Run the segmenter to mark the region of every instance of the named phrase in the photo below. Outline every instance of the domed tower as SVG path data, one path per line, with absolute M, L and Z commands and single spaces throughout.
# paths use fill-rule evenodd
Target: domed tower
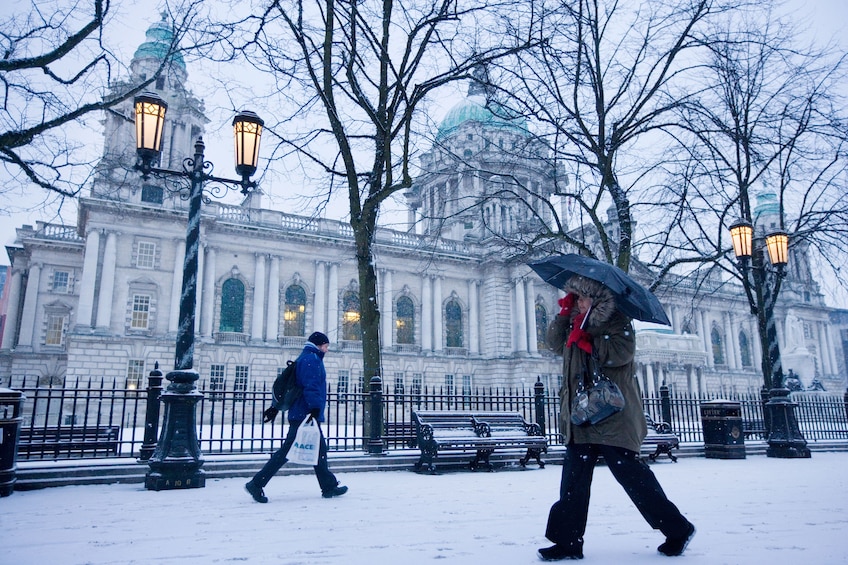
M 420 164 L 423 172 L 405 194 L 410 211 L 410 231 L 457 240 L 482 240 L 495 236 L 508 237 L 533 231 L 539 222 L 534 213 L 547 218 L 547 207 L 541 204 L 552 195 L 551 168 L 547 160 L 547 150 L 529 132 L 526 121 L 499 104 L 488 102 L 483 82 L 475 79 L 469 87 L 467 97 L 450 109 L 439 126 L 433 146 L 421 156 Z
M 149 27 L 146 32 L 146 39 L 136 50 L 130 66 L 130 77 L 128 81 L 116 83 L 112 86 L 112 94 L 120 93 L 154 76 L 161 69 L 157 79 L 144 90 L 160 95 L 168 104 L 159 167 L 180 170 L 184 159 L 192 155 L 194 142 L 203 134 L 206 122 L 204 104 L 186 88 L 188 76 L 185 62 L 176 42 L 173 27 L 167 20 L 167 14 L 162 12 L 162 19 Z M 104 151 L 91 192 L 93 197 L 160 204 L 170 197 L 153 179 L 142 181 L 140 175 L 132 169 L 136 161 L 133 102 L 130 98 L 106 113 L 104 124 Z
M 809 253 L 809 244 L 803 240 L 790 240 L 789 259 L 786 268 L 786 278 L 780 295 L 783 300 L 790 301 L 797 301 L 819 305 L 824 305 L 824 298 L 812 272 Z M 781 229 L 780 214 L 780 206 L 776 193 L 765 191 L 756 195 L 756 204 L 753 210 L 753 216 L 756 234 L 761 237 Z

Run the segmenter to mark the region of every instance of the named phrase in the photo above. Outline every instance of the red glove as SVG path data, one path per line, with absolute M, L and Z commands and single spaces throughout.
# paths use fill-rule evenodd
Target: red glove
M 590 355 L 592 352 L 592 336 L 580 327 L 582 324 L 586 314 L 580 314 L 575 317 L 573 324 L 573 328 L 566 343 L 566 348 L 575 345 Z
M 577 295 L 573 293 L 568 293 L 567 295 L 559 299 L 558 302 L 561 307 L 560 315 L 566 316 L 570 314 L 571 309 L 573 308 L 577 301 Z

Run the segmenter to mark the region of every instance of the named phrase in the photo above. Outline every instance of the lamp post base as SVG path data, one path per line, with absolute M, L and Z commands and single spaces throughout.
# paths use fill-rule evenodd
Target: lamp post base
M 200 468 L 204 462 L 201 456 L 196 433 L 196 404 L 203 397 L 194 384 L 199 377 L 198 373 L 190 369 L 171 371 L 166 377 L 171 383 L 160 397 L 165 407 L 162 432 L 154 452 L 149 461 L 149 470 L 145 479 L 145 488 L 149 490 L 167 490 L 205 487 L 205 473 Z
M 770 400 L 765 404 L 766 420 L 770 423 L 770 431 L 767 442 L 768 446 L 766 453 L 767 457 L 784 458 L 811 458 L 811 453 L 800 431 L 795 414 L 795 404 L 789 398 L 789 390 L 784 388 L 770 390 Z

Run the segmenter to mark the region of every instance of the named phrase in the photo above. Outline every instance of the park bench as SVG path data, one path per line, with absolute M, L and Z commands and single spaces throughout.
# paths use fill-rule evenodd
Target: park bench
M 86 453 L 109 455 L 117 455 L 120 431 L 120 426 L 81 426 L 79 427 L 25 427 L 20 430 L 20 435 L 17 451 L 19 455 L 27 457 L 36 456 L 49 456 L 56 457 L 60 454 L 82 455 Z
M 383 437 L 388 447 L 403 447 L 414 448 L 417 444 L 417 436 L 415 424 L 411 422 L 386 422 Z
M 476 451 L 475 457 L 469 464 L 470 470 L 475 470 L 482 465 L 491 471 L 493 467 L 490 461 L 490 455 L 497 450 L 514 449 L 526 450 L 518 463 L 523 467 L 533 458 L 542 469 L 545 464 L 540 455 L 547 450 L 547 441 L 538 424 L 527 422 L 519 412 L 471 411 L 413 411 L 412 417 L 416 427 L 417 444 L 422 453 L 415 467 L 416 471 L 426 470 L 435 475 L 435 460 L 439 454 L 448 451 Z
M 763 420 L 743 420 L 742 424 L 743 426 L 743 435 L 745 439 L 766 439 L 766 432 Z
M 673 462 L 677 462 L 677 457 L 672 454 L 672 449 L 679 449 L 679 438 L 672 432 L 670 424 L 661 421 L 656 423 L 646 411 L 645 415 L 647 426 L 647 434 L 642 443 L 642 447 L 654 451 L 647 456 L 651 461 L 655 461 L 662 454 L 667 454 Z

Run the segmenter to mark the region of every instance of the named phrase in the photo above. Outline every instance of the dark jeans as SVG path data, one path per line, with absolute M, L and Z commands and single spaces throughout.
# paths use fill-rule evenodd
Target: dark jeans
M 565 450 L 560 491 L 560 500 L 553 504 L 549 514 L 545 537 L 557 544 L 582 548 L 587 519 L 593 473 L 598 457 L 602 456 L 617 482 L 622 486 L 639 511 L 651 527 L 659 530 L 667 537 L 679 537 L 687 534 L 688 522 L 673 503 L 669 501 L 652 471 L 637 453 L 622 448 L 595 444 L 569 444 Z
M 253 482 L 263 488 L 287 461 L 286 457 L 294 441 L 299 427 L 303 421 L 289 421 L 289 430 L 281 448 L 273 454 L 270 459 L 253 478 Z M 338 481 L 333 473 L 329 470 L 327 454 L 328 449 L 322 430 L 318 462 L 314 467 L 315 474 L 322 492 L 323 493 L 329 492 L 338 485 Z

